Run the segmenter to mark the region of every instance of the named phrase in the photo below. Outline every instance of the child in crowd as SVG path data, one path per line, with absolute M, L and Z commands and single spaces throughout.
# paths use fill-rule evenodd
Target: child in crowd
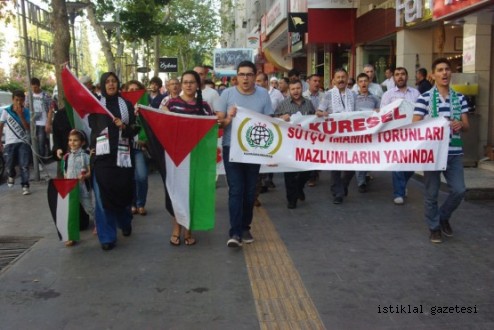
M 90 168 L 90 157 L 83 148 L 86 144 L 86 141 L 84 133 L 78 130 L 74 129 L 69 134 L 68 140 L 69 152 L 64 157 L 64 178 L 71 179 L 79 179 L 80 181 L 79 187 L 80 191 L 80 201 L 85 211 L 89 216 L 90 220 L 94 220 L 94 208 L 88 183 L 91 175 Z M 67 241 L 65 246 L 71 246 L 76 243 L 73 241 Z M 93 234 L 96 234 L 96 226 L 93 232 Z

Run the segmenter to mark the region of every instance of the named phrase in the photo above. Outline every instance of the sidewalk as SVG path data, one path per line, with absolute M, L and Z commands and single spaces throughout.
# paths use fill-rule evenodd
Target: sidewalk
M 89 230 L 82 232 L 82 242 L 68 249 L 58 239 L 47 205 L 45 183 L 33 183 L 31 196 L 22 196 L 20 186 L 8 189 L 5 184 L 0 186 L 0 250 L 7 237 L 39 237 L 38 241 L 0 272 L 0 329 L 272 329 L 305 328 L 320 329 L 494 329 L 494 224 L 492 220 L 493 201 L 464 201 L 451 219 L 456 236 L 438 245 L 430 244 L 423 216 L 422 183 L 411 179 L 407 203 L 403 206 L 392 205 L 390 173 L 374 172 L 368 193 L 360 194 L 352 180 L 349 196 L 340 206 L 331 204 L 328 173 L 321 172 L 321 180 L 315 188 L 306 188 L 307 200 L 293 210 L 287 209 L 282 175 L 275 175 L 276 188 L 261 196 L 262 207 L 255 210 L 254 243 L 237 250 L 226 247 L 228 226 L 226 182 L 220 175 L 217 193 L 216 228 L 210 232 L 197 232 L 198 245 L 173 247 L 168 242 L 171 231 L 170 217 L 164 210 L 164 195 L 160 176 L 155 173 L 150 176 L 150 188 L 147 206 L 149 216 L 135 216 L 133 235 L 128 238 L 119 235 L 117 247 L 109 252 L 102 251 L 97 240 Z M 437 307 L 460 307 L 457 312 L 440 313 Z M 421 308 L 421 314 L 407 313 L 409 307 Z M 49 165 L 49 171 L 54 174 L 54 165 Z

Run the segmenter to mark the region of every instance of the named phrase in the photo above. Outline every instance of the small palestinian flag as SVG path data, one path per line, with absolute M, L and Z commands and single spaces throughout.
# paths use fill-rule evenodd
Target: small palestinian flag
M 79 189 L 79 179 L 50 179 L 48 186 L 48 204 L 58 232 L 59 238 L 63 241 L 78 241 L 80 238 L 80 212 Z
M 150 149 L 161 174 L 166 177 L 166 188 L 169 194 L 177 222 L 189 230 L 209 230 L 214 228 L 215 212 L 217 147 L 218 128 L 216 116 L 204 116 L 186 115 L 160 111 L 149 107 L 139 106 L 140 114 L 149 139 Z
M 133 105 L 138 104 L 144 105 L 148 105 L 148 95 L 144 89 L 140 90 L 132 91 L 127 91 L 121 92 L 121 97 L 128 101 Z

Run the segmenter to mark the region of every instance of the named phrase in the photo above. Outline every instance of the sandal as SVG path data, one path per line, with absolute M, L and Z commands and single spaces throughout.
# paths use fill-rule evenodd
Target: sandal
M 184 235 L 184 241 L 185 245 L 191 246 L 196 244 L 196 239 L 192 237 L 192 234 L 190 230 L 187 230 Z
M 170 244 L 174 246 L 179 246 L 181 244 L 180 237 L 179 235 L 172 235 L 170 240 Z
M 143 216 L 147 215 L 147 212 L 144 207 L 139 207 L 137 210 L 137 212 L 140 213 L 138 214 Z
M 190 237 L 184 238 L 184 241 L 185 245 L 191 246 L 196 244 L 196 239 L 191 236 Z

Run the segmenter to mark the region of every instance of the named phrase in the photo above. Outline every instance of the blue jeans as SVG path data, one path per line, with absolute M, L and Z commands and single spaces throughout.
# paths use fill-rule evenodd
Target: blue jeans
M 331 171 L 331 184 L 330 188 L 332 193 L 334 197 L 345 197 L 348 193 L 348 188 L 349 184 L 353 177 L 355 173 L 354 171 Z
M 393 194 L 394 197 L 405 197 L 406 193 L 406 189 L 407 183 L 414 173 L 413 171 L 401 171 L 399 172 L 396 171 L 392 172 Z
M 95 173 L 93 173 L 93 188 L 95 199 L 95 219 L 98 237 L 101 244 L 110 243 L 115 243 L 117 239 L 117 226 L 125 230 L 131 226 L 132 216 L 130 205 L 122 210 L 117 211 L 109 209 L 104 209 L 102 201 L 99 186 L 97 182 Z
M 22 187 L 29 187 L 29 165 L 31 153 L 30 145 L 20 142 L 18 143 L 8 144 L 4 146 L 4 155 L 6 162 L 7 176 L 15 179 L 16 175 L 15 167 L 18 163 L 20 170 L 21 183 Z
M 36 128 L 36 132 L 38 147 L 38 151 L 39 155 L 43 157 L 46 155 L 46 151 L 47 135 L 45 130 L 45 126 L 38 126 L 37 124 Z
M 424 172 L 425 196 L 424 201 L 425 205 L 425 220 L 430 230 L 439 230 L 441 222 L 449 221 L 452 214 L 460 204 L 465 194 L 466 190 L 464 181 L 463 160 L 463 155 L 457 155 L 455 156 L 448 156 L 447 167 L 445 171 L 430 171 Z M 441 182 L 440 178 L 441 172 L 445 178 L 450 191 L 448 197 L 440 207 L 438 207 L 438 195 Z
M 355 173 L 357 184 L 359 187 L 366 184 L 366 181 L 367 171 L 356 171 Z
M 253 218 L 253 209 L 256 196 L 256 183 L 259 175 L 260 165 L 256 164 L 237 163 L 229 161 L 229 156 L 230 146 L 223 146 L 223 157 L 226 176 L 229 188 L 229 201 L 230 229 L 229 233 L 230 237 L 237 236 L 241 237 L 243 231 L 250 230 L 250 226 Z
M 134 152 L 135 158 L 135 179 L 136 183 L 135 198 L 135 207 L 144 207 L 146 203 L 148 190 L 148 167 L 147 160 L 142 150 L 134 149 L 135 153 Z

